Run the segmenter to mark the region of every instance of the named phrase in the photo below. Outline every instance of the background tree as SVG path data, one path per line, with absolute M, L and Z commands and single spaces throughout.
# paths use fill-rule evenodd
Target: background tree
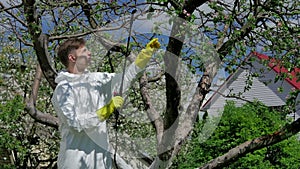
M 102 30 L 106 24 L 117 20 L 124 16 L 128 15 L 131 10 L 136 9 L 140 12 L 162 11 L 177 16 L 183 20 L 172 25 L 171 35 L 166 46 L 167 52 L 163 56 L 166 71 L 160 77 L 164 78 L 166 105 L 164 113 L 155 111 L 149 95 L 150 87 L 144 84 L 151 83 L 146 74 L 140 80 L 140 94 L 143 99 L 147 114 L 156 132 L 157 140 L 157 156 L 153 162 L 148 160 L 152 168 L 164 168 L 170 165 L 173 158 L 180 150 L 182 143 L 185 142 L 193 128 L 199 109 L 217 71 L 217 65 L 213 62 L 200 69 L 191 62 L 185 62 L 202 74 L 202 75 L 184 114 L 179 112 L 182 101 L 181 95 L 183 91 L 178 83 L 179 71 L 171 72 L 177 70 L 182 58 L 187 61 L 199 59 L 191 55 L 187 57 L 184 53 L 183 42 L 186 37 L 181 31 L 181 26 L 187 21 L 194 24 L 210 38 L 215 47 L 220 59 L 229 72 L 233 71 L 235 67 L 245 63 L 243 58 L 252 51 L 268 52 L 269 56 L 281 60 L 281 64 L 291 71 L 300 64 L 299 55 L 299 1 L 292 1 L 288 0 L 279 2 L 272 0 L 259 1 L 255 0 L 236 0 L 231 2 L 223 1 L 190 0 L 184 1 L 164 1 L 103 1 L 99 2 L 83 0 L 75 1 L 46 1 L 24 0 L 18 1 L 0 2 L 1 10 L 1 28 L 5 30 L 3 40 L 12 47 L 19 50 L 15 55 L 22 59 L 14 62 L 19 68 L 25 68 L 25 72 L 19 71 L 24 76 L 31 65 L 37 66 L 34 80 L 32 74 L 27 74 L 30 78 L 21 89 L 24 93 L 23 98 L 26 103 L 26 111 L 36 122 L 57 129 L 58 121 L 49 103 L 51 94 L 56 85 L 54 81 L 57 71 L 62 67 L 55 58 L 55 50 L 60 41 L 72 37 L 80 37 L 89 35 Z M 112 47 L 113 51 L 124 53 L 124 44 L 113 44 L 106 40 L 101 39 L 104 47 Z M 299 131 L 299 123 L 297 120 L 289 129 L 294 133 Z M 114 30 L 128 26 L 126 19 L 122 25 L 109 29 Z M 170 52 L 178 57 L 169 61 Z M 175 127 L 171 132 L 167 132 L 175 123 Z M 280 78 L 289 77 L 285 72 Z M 28 81 L 32 81 L 34 85 L 28 86 Z M 28 62 L 31 58 L 37 62 Z M 13 78 L 17 79 L 17 75 L 13 74 Z M 184 118 L 184 122 L 176 121 Z M 25 82 L 24 77 L 20 77 Z M 112 60 L 119 58 L 113 57 Z
M 57 131 L 52 128 L 36 122 L 25 110 L 25 102 L 29 95 L 32 81 L 34 80 L 36 73 L 41 75 L 41 70 L 36 71 L 37 63 L 35 59 L 28 55 L 33 52 L 23 51 L 26 55 L 18 56 L 19 49 L 12 46 L 13 43 L 7 39 L 1 41 L 2 50 L 0 56 L 1 60 L 0 73 L 0 90 L 1 94 L 0 99 L 0 140 L 1 158 L 6 158 L 0 166 L 4 168 L 22 168 L 42 166 L 50 168 L 55 164 L 57 155 L 58 147 L 57 142 L 59 138 Z M 41 80 L 40 97 L 36 102 L 37 108 L 49 113 L 52 112 L 51 104 L 48 96 L 52 93 L 46 80 L 40 77 L 37 79 Z M 14 164 L 10 163 L 14 160 Z M 8 152 L 5 155 L 4 152 Z
M 272 133 L 283 126 L 287 123 L 286 119 L 282 117 L 282 113 L 270 108 L 269 108 L 257 102 L 255 103 L 248 103 L 240 107 L 236 107 L 233 102 L 228 102 L 224 108 L 223 114 L 219 124 L 213 135 L 209 139 L 204 142 L 202 139 L 206 137 L 199 133 L 201 131 L 205 121 L 199 121 L 196 125 L 195 129 L 192 134 L 192 138 L 190 142 L 185 145 L 173 166 L 175 168 L 196 168 L 207 163 L 209 161 L 228 152 L 231 148 L 239 145 L 247 141 L 265 134 Z M 299 146 L 300 142 L 298 141 L 296 135 L 286 140 L 271 146 L 268 146 L 257 151 L 251 152 L 240 158 L 233 159 L 222 167 L 231 168 L 299 168 L 300 164 L 299 153 Z M 209 120 L 217 120 L 215 119 L 206 119 Z

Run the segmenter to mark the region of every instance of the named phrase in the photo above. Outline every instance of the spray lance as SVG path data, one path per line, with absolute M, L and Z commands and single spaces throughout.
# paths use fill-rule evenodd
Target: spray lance
M 130 40 L 131 36 L 134 14 L 138 10 L 134 9 L 131 13 L 130 22 L 129 30 L 129 34 L 127 40 L 126 50 L 124 54 L 125 57 L 124 62 L 122 76 L 121 83 L 120 87 L 119 92 L 117 95 L 122 97 L 123 93 L 123 87 L 125 74 L 126 68 L 126 62 L 127 58 L 129 55 L 130 54 L 129 49 Z M 114 113 L 115 117 L 115 126 L 114 126 L 116 131 L 115 132 L 115 148 L 114 157 L 114 161 L 116 168 L 118 168 L 117 163 L 116 157 L 117 155 L 118 134 L 117 133 L 118 131 L 119 115 L 122 111 L 122 107 L 118 110 L 117 108 Z
M 105 118 L 102 119 L 107 119 L 112 112 L 115 116 L 115 123 L 114 127 L 116 131 L 115 134 L 115 141 L 116 139 L 115 146 L 114 161 L 117 168 L 117 164 L 116 159 L 117 154 L 118 134 L 117 135 L 118 130 L 119 120 L 119 116 L 122 110 L 122 106 L 124 101 L 122 97 L 123 93 L 123 89 L 124 81 L 126 70 L 126 60 L 129 55 L 129 47 L 131 35 L 132 30 L 131 32 L 133 21 L 133 17 L 136 10 L 133 10 L 131 14 L 130 24 L 129 31 L 129 35 L 127 41 L 127 43 L 126 52 L 123 52 L 123 53 L 125 57 L 122 75 L 121 83 L 120 88 L 117 94 L 114 94 L 114 96 L 112 99 L 113 104 L 109 103 L 108 109 L 112 109 L 114 106 L 113 110 L 110 111 L 111 113 L 107 113 L 107 110 L 102 114 L 101 114 L 101 110 L 99 113 L 100 117 L 101 120 L 101 115 Z M 160 43 L 158 42 L 158 38 L 154 38 L 149 42 L 147 43 L 146 48 L 141 50 L 141 51 L 137 56 L 134 62 L 135 65 L 141 69 L 144 69 L 149 61 L 154 52 L 159 48 L 160 48 Z
M 129 35 L 127 39 L 127 45 L 125 53 L 121 48 L 122 53 L 125 57 L 121 82 L 119 91 L 116 92 L 116 95 L 114 92 L 112 98 L 110 102 L 98 110 L 96 112 L 101 122 L 107 119 L 112 114 L 114 114 L 115 118 L 115 123 L 114 127 L 116 131 L 115 134 L 115 140 L 116 140 L 115 144 L 114 163 L 117 168 L 118 168 L 117 162 L 116 160 L 117 154 L 118 136 L 117 131 L 118 133 L 119 117 L 120 113 L 121 113 L 124 100 L 122 97 L 123 93 L 124 82 L 126 70 L 126 60 L 129 55 L 129 47 L 132 29 L 134 14 L 137 10 L 133 10 L 131 13 L 130 23 L 129 28 Z M 157 37 L 153 39 L 147 43 L 146 48 L 141 50 L 141 51 L 137 56 L 134 62 L 135 66 L 137 66 L 140 70 L 145 68 L 151 57 L 155 51 L 159 48 L 160 48 L 160 44 Z M 114 47 L 115 45 L 108 43 L 104 42 L 105 40 L 100 37 L 100 42 L 104 44 L 106 47 L 110 46 Z M 111 64 L 110 55 L 110 49 L 107 54 Z M 112 50 L 115 51 L 115 49 Z

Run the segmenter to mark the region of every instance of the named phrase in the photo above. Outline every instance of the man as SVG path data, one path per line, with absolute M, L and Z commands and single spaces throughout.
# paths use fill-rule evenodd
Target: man
M 109 146 L 105 120 L 114 112 L 114 110 L 121 107 L 123 103 L 123 97 L 112 95 L 118 92 L 121 84 L 122 76 L 113 73 L 99 72 L 91 73 L 86 69 L 91 61 L 91 53 L 85 45 L 84 39 L 69 39 L 60 45 L 58 52 L 58 56 L 66 68 L 66 71 L 60 72 L 55 80 L 58 84 L 55 90 L 52 98 L 52 102 L 57 113 L 60 123 L 59 129 L 61 134 L 60 150 L 58 157 L 58 168 L 67 169 L 75 169 L 79 168 L 84 169 L 102 169 L 111 168 L 111 155 L 109 151 Z M 125 91 L 138 72 L 142 71 L 150 59 L 155 49 L 159 48 L 160 44 L 157 39 L 152 39 L 147 45 L 136 58 L 135 62 L 128 67 L 125 73 L 123 85 Z

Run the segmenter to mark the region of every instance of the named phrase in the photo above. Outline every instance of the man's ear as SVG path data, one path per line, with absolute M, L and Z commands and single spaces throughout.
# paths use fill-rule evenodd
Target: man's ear
M 76 62 L 76 58 L 74 54 L 69 54 L 68 56 L 69 62 L 75 63 Z

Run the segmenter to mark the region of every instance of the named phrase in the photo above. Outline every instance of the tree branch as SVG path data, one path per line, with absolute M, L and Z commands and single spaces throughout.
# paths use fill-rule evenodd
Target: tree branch
M 208 169 L 219 168 L 223 166 L 224 166 L 230 162 L 234 161 L 248 153 L 265 147 L 270 146 L 286 139 L 296 134 L 300 131 L 300 117 L 299 119 L 295 121 L 290 124 L 288 124 L 281 129 L 271 134 L 264 136 L 262 136 L 246 142 L 230 150 L 225 154 L 212 160 L 206 164 L 201 167 L 198 168 L 202 169 Z
M 161 141 L 162 135 L 163 134 L 163 130 L 164 128 L 162 119 L 160 116 L 159 112 L 156 111 L 153 106 L 148 92 L 147 86 L 148 82 L 146 73 L 144 72 L 143 76 L 141 77 L 139 82 L 140 86 L 140 90 L 145 106 L 145 108 L 147 112 L 147 114 L 152 124 L 156 130 L 157 139 L 158 145 Z
M 230 94 L 226 95 L 222 93 L 217 90 L 209 90 L 219 94 L 220 95 L 225 98 L 232 98 L 244 101 L 248 103 L 253 103 L 253 101 L 248 100 L 241 97 L 242 96 L 238 96 L 235 94 Z
M 149 78 L 148 78 L 147 82 L 156 82 L 160 80 L 161 80 L 162 76 L 164 75 L 164 71 L 159 72 L 156 76 Z
M 50 64 L 50 55 L 48 49 L 49 37 L 46 35 L 42 33 L 41 27 L 39 24 L 39 18 L 37 18 L 36 12 L 35 1 L 33 0 L 26 0 L 28 1 L 24 1 L 24 12 L 25 10 L 26 19 L 28 23 L 28 29 L 34 43 L 34 48 L 40 65 L 44 75 L 52 88 L 54 89 L 56 87 L 55 78 L 57 74 Z
M 40 83 L 42 76 L 42 72 L 40 66 L 38 65 L 36 69 L 36 72 L 33 85 L 30 97 L 26 102 L 26 110 L 33 119 L 42 124 L 53 127 L 57 129 L 58 129 L 58 118 L 55 117 L 49 114 L 41 112 L 35 108 L 38 92 L 38 88 L 39 90 Z
M 24 37 L 23 39 L 22 37 L 16 29 L 16 27 L 11 24 L 13 23 L 10 23 L 11 28 L 10 26 L 10 28 L 14 33 L 16 36 L 24 45 L 33 47 L 33 44 L 25 41 Z
M 239 36 L 233 37 L 229 39 L 224 43 L 221 45 L 219 42 L 218 45 L 216 48 L 219 54 L 220 58 L 221 62 L 230 50 L 232 46 L 233 47 L 236 42 L 240 41 L 245 38 L 245 37 L 251 33 L 251 31 L 256 27 L 253 27 L 253 24 L 255 23 L 251 23 L 249 20 L 247 23 L 243 25 L 244 26 L 240 29 L 240 33 Z M 257 6 L 255 9 L 255 13 L 254 17 L 256 17 L 256 21 L 255 25 L 259 22 L 260 16 L 258 12 Z M 226 28 L 228 25 L 224 27 Z M 222 37 L 221 40 L 223 41 Z M 220 40 L 219 41 L 220 43 Z
M 92 13 L 92 9 L 91 5 L 86 1 L 88 0 L 82 0 L 80 1 L 82 9 L 84 13 L 87 18 L 89 23 L 93 29 L 97 28 L 98 26 L 97 22 L 95 20 L 92 16 L 91 13 Z
M 184 116 L 184 121 L 178 130 L 177 133 L 178 136 L 174 147 L 173 156 L 177 154 L 180 151 L 181 147 L 186 140 L 192 130 L 193 130 L 194 124 L 198 115 L 198 113 L 205 97 L 208 92 L 209 92 L 211 84 L 213 78 L 217 73 L 217 68 L 218 64 L 216 63 L 212 63 L 207 66 L 207 67 L 202 77 L 199 82 L 195 92 L 191 101 Z
M 4 6 L 2 2 L 0 2 L 0 4 L 1 8 L 2 8 L 0 12 L 3 12 L 4 11 L 14 18 L 20 23 L 21 23 L 22 26 L 26 27 L 29 26 L 25 23 L 27 22 L 25 22 L 21 19 L 16 16 L 16 15 L 9 11 L 11 9 L 22 7 L 23 4 L 22 3 L 19 5 L 7 8 Z

